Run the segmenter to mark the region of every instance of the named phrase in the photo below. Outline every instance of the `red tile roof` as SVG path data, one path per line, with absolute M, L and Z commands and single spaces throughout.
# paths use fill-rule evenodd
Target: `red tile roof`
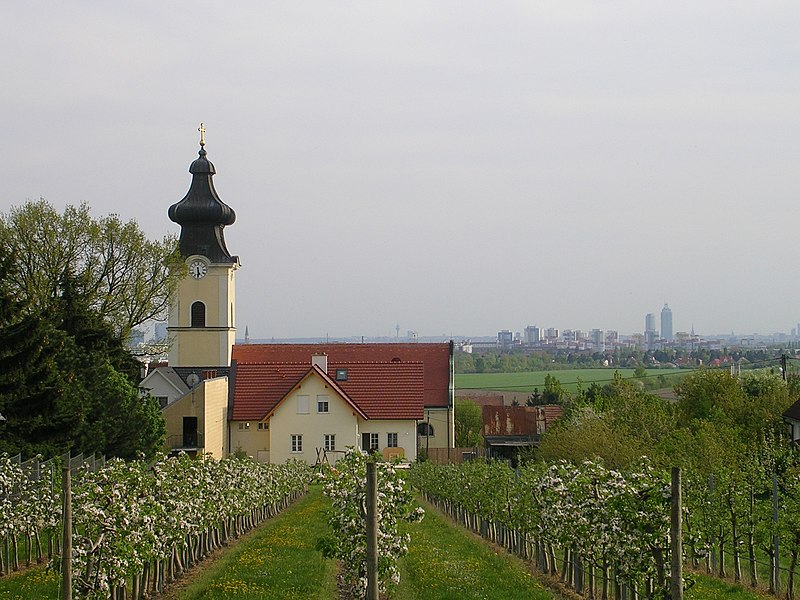
M 232 351 L 232 359 L 241 365 L 245 363 L 303 363 L 310 366 L 312 354 L 327 354 L 329 371 L 339 363 L 350 362 L 367 362 L 382 363 L 394 361 L 407 362 L 419 362 L 423 364 L 424 407 L 432 408 L 439 407 L 444 408 L 449 407 L 451 378 L 450 373 L 450 343 L 386 343 L 384 344 L 250 344 L 234 345 Z
M 329 359 L 327 376 L 320 370 L 312 368 L 309 354 L 307 362 L 273 363 L 237 362 L 232 370 L 233 386 L 233 399 L 232 420 L 260 420 L 270 413 L 295 386 L 312 371 L 324 379 L 338 393 L 353 404 L 369 419 L 422 420 L 424 403 L 424 365 L 419 362 L 333 362 Z M 348 369 L 347 381 L 335 381 L 336 369 Z
M 297 383 L 295 387 L 288 393 L 279 399 L 269 411 L 264 418 L 269 418 L 283 401 L 289 395 L 310 377 L 317 376 L 321 378 L 332 389 L 363 418 L 368 418 L 365 412 L 352 400 L 348 394 L 341 389 L 334 380 L 329 377 L 319 366 L 312 366 L 306 373 Z

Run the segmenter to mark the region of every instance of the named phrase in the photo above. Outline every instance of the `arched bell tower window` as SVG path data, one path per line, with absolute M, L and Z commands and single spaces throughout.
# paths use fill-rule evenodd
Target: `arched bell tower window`
M 205 304 L 200 301 L 195 301 L 191 306 L 191 327 L 205 327 Z

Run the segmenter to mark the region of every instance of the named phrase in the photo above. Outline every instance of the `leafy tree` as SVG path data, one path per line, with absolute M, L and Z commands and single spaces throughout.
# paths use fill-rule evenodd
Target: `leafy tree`
M 48 201 L 42 199 L 15 208 L 0 217 L 0 243 L 7 247 L 15 266 L 6 283 L 12 294 L 23 303 L 29 314 L 49 311 L 59 298 L 61 278 L 67 273 L 73 275 L 84 303 L 106 317 L 123 339 L 133 327 L 152 318 L 162 315 L 177 284 L 184 272 L 175 237 L 169 235 L 159 242 L 149 241 L 134 221 L 123 223 L 116 214 L 98 219 L 92 218 L 87 205 L 70 206 L 60 215 Z
M 543 395 L 544 404 L 561 404 L 563 398 L 565 393 L 558 378 L 548 373 L 545 377 Z
M 543 435 L 538 451 L 538 457 L 546 461 L 566 460 L 574 464 L 579 464 L 586 460 L 601 458 L 606 465 L 615 468 L 622 468 L 633 463 L 647 453 L 647 448 L 642 442 L 626 432 L 615 430 L 610 422 L 588 406 L 573 409 L 569 416 L 548 429 Z
M 456 407 L 454 424 L 455 428 L 455 440 L 456 446 L 462 448 L 478 446 L 482 445 L 482 437 L 481 433 L 483 424 L 481 407 L 471 400 L 467 399 L 459 399 Z
M 715 370 L 702 370 L 685 377 L 675 388 L 678 399 L 677 405 L 681 424 L 688 425 L 697 420 L 726 420 L 730 414 L 729 409 L 742 404 L 744 393 L 736 377 L 725 371 Z
M 760 438 L 768 430 L 777 434 L 783 430 L 781 415 L 791 403 L 786 383 L 777 375 L 765 373 L 748 373 L 739 378 L 725 371 L 713 370 L 702 370 L 685 377 L 675 388 L 678 398 L 678 411 L 682 425 L 695 427 L 699 421 L 704 420 L 731 426 L 742 440 L 753 441 Z

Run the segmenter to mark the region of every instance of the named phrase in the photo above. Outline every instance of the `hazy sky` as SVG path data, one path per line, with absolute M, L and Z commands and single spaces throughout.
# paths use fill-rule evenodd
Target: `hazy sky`
M 44 2 L 21 0 L 1 4 L 0 72 L 1 212 L 41 195 L 58 207 L 86 201 L 97 216 L 111 212 L 136 220 L 152 238 L 179 230 L 167 217 L 167 207 L 182 198 L 191 182 L 187 168 L 198 152 L 198 124 L 205 121 L 208 156 L 217 168 L 215 183 L 221 198 L 237 212 L 237 222 L 225 230 L 229 249 L 244 265 L 237 275 L 237 326 L 255 338 L 394 334 L 395 325 L 427 335 L 488 335 L 529 325 L 642 332 L 645 314 L 670 303 L 676 331 L 763 333 L 790 330 L 800 319 L 800 281 L 796 266 L 800 192 L 800 10 L 797 1 L 546 2 L 471 1 L 435 2 Z

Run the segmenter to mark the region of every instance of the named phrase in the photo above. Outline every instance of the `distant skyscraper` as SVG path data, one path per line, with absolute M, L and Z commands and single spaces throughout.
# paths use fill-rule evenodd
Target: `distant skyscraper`
M 661 312 L 661 337 L 670 342 L 673 338 L 673 331 L 672 312 L 666 303 L 665 304 Z
M 654 349 L 657 337 L 656 322 L 656 315 L 653 313 L 647 313 L 645 319 L 644 341 L 646 349 L 650 350 Z

